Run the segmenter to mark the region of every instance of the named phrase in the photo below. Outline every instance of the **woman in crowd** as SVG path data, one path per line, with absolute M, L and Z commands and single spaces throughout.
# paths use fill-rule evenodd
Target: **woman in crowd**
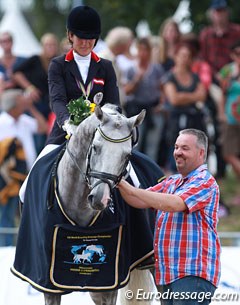
M 16 88 L 16 84 L 12 78 L 13 70 L 19 66 L 26 58 L 21 56 L 17 56 L 12 52 L 14 42 L 12 34 L 9 32 L 5 31 L 1 33 L 0 34 L 0 47 L 2 50 L 2 55 L 0 58 L 0 90 L 1 92 L 8 89 Z
M 15 69 L 13 77 L 16 82 L 21 88 L 25 90 L 26 94 L 30 96 L 35 103 L 36 108 L 39 110 L 44 117 L 47 124 L 49 116 L 51 112 L 49 105 L 48 78 L 48 69 L 50 62 L 52 58 L 58 55 L 59 49 L 59 45 L 57 37 L 52 33 L 45 33 L 41 39 L 41 45 L 42 49 L 41 54 L 31 56 Z M 36 149 L 37 154 L 39 154 L 45 144 L 47 137 L 47 133 L 42 134 L 37 133 L 34 137 Z
M 146 109 L 146 117 L 143 123 L 140 127 L 139 146 L 139 150 L 149 155 L 156 160 L 157 156 L 157 150 L 159 143 L 158 141 L 161 128 L 161 121 L 159 118 L 159 107 L 161 95 L 161 77 L 163 76 L 164 72 L 160 65 L 152 62 L 152 45 L 150 39 L 146 38 L 142 38 L 137 41 L 137 49 L 136 64 L 128 70 L 127 77 L 128 80 L 124 86 L 124 88 L 126 95 L 126 99 L 125 110 L 128 117 L 136 114 L 143 109 Z
M 178 24 L 171 18 L 167 18 L 160 26 L 159 35 L 160 40 L 159 45 L 158 62 L 162 65 L 165 70 L 166 71 L 170 70 L 174 65 L 174 57 L 176 49 L 181 39 L 181 35 Z
M 168 122 L 167 127 L 167 133 L 168 145 L 174 148 L 174 144 L 180 130 L 187 128 L 194 128 L 206 131 L 205 119 L 203 109 L 206 98 L 206 90 L 204 86 L 200 81 L 198 75 L 192 72 L 192 61 L 193 57 L 192 48 L 186 43 L 181 43 L 177 48 L 174 59 L 175 63 L 174 67 L 168 74 L 164 83 L 164 91 L 167 99 L 170 105 Z M 175 171 L 174 163 L 170 162 L 171 166 L 170 170 Z M 172 154 L 170 152 L 169 157 L 171 158 Z
M 159 48 L 156 60 L 164 69 L 167 73 L 174 65 L 174 58 L 177 47 L 180 42 L 181 38 L 181 34 L 177 22 L 170 18 L 166 18 L 160 27 L 159 34 Z M 157 154 L 158 155 L 157 162 L 162 168 L 167 168 L 167 165 L 170 147 L 168 145 L 166 130 L 167 130 L 168 119 L 169 103 L 165 98 L 162 104 L 162 116 L 161 116 L 163 124 L 159 146 L 159 150 Z

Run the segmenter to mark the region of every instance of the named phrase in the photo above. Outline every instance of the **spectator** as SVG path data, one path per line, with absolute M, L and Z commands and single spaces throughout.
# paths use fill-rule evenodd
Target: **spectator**
M 206 106 L 206 127 L 208 132 L 209 142 L 209 154 L 214 153 L 216 157 L 217 164 L 216 165 L 216 173 L 214 174 L 217 178 L 221 176 L 221 170 L 223 162 L 221 137 L 220 128 L 220 123 L 218 115 L 218 111 L 219 99 L 215 100 L 210 93 L 212 89 L 213 83 L 213 79 L 212 70 L 209 64 L 205 61 L 199 57 L 200 46 L 198 37 L 193 33 L 189 33 L 183 36 L 182 41 L 183 41 L 189 44 L 193 51 L 192 71 L 198 75 L 202 83 L 207 91 Z M 229 213 L 228 208 L 225 204 L 222 198 L 220 196 L 219 213 L 223 216 L 227 216 Z
M 223 66 L 231 61 L 230 53 L 229 48 L 234 42 L 240 39 L 240 25 L 238 24 L 231 23 L 229 19 L 229 9 L 226 0 L 212 0 L 208 12 L 209 19 L 212 24 L 203 29 L 200 33 L 201 57 L 209 63 L 213 71 L 214 76 L 216 77 L 218 72 Z
M 160 42 L 159 43 L 159 49 L 157 61 L 158 62 L 162 65 L 165 70 L 165 71 L 169 71 L 174 65 L 174 58 L 176 50 L 177 47 L 181 40 L 181 35 L 178 24 L 171 18 L 167 18 L 160 26 L 159 35 Z
M 14 70 L 14 79 L 19 86 L 26 91 L 36 104 L 37 109 L 43 114 L 47 123 L 49 116 L 51 112 L 49 104 L 48 78 L 47 75 L 49 65 L 52 58 L 59 54 L 59 47 L 58 40 L 54 34 L 50 33 L 47 33 L 42 36 L 41 40 L 42 50 L 41 54 L 32 56 Z M 43 134 L 38 134 L 34 136 L 37 155 L 41 151 L 45 144 L 47 136 L 47 133 Z
M 137 115 L 142 109 L 146 109 L 146 117 L 139 129 L 140 133 L 139 140 L 139 150 L 149 155 L 156 161 L 158 145 L 159 145 L 161 125 L 161 119 L 159 113 L 159 109 L 161 94 L 161 78 L 164 72 L 160 65 L 152 62 L 152 46 L 149 38 L 142 38 L 137 41 L 137 57 L 135 66 L 129 69 L 127 77 L 128 79 L 124 87 L 126 95 L 126 102 L 125 109 L 127 116 Z
M 184 42 L 189 45 L 192 50 L 193 56 L 192 67 L 192 71 L 198 75 L 201 81 L 207 90 L 208 90 L 213 80 L 212 69 L 210 65 L 204 60 L 200 57 L 200 44 L 198 36 L 194 33 L 192 32 L 182 35 L 181 41 Z
M 0 141 L 0 228 L 12 228 L 16 226 L 16 212 L 18 200 L 18 194 L 21 184 L 26 176 L 27 171 L 26 167 L 25 156 L 21 143 L 17 138 L 6 138 Z M 0 234 L 0 246 L 14 246 L 14 239 L 13 234 L 5 232 Z
M 194 129 L 181 130 L 176 140 L 174 151 L 174 157 L 179 174 L 173 175 L 147 190 L 139 189 L 134 187 L 122 180 L 118 186 L 122 196 L 130 205 L 136 208 L 152 208 L 156 210 L 155 239 L 154 245 L 155 263 L 155 279 L 159 291 L 167 295 L 169 291 L 178 297 L 177 298 L 161 299 L 161 305 L 167 305 L 176 304 L 180 305 L 187 304 L 196 305 L 200 304 L 208 305 L 219 282 L 220 274 L 220 241 L 217 232 L 219 193 L 219 188 L 215 180 L 207 169 L 206 161 L 208 140 L 204 132 Z M 184 293 L 195 293 L 196 299 L 179 298 Z
M 1 97 L 1 103 L 0 108 L 2 111 L 0 115 L 0 129 L 1 131 L 0 136 L 0 140 L 10 137 L 15 137 L 19 139 L 23 146 L 24 151 L 26 155 L 27 167 L 29 171 L 34 162 L 36 158 L 36 153 L 35 146 L 33 140 L 33 135 L 38 132 L 41 133 L 45 133 L 47 129 L 47 125 L 45 120 L 43 116 L 35 107 L 30 97 L 25 95 L 21 89 L 12 89 L 10 90 L 4 91 Z M 25 114 L 26 110 L 30 115 Z
M 125 27 L 118 26 L 110 30 L 107 34 L 105 41 L 107 48 L 98 54 L 102 57 L 111 60 L 113 64 L 116 74 L 119 88 L 120 98 L 121 105 L 124 107 L 126 101 L 126 97 L 124 93 L 123 86 L 127 81 L 127 73 L 128 69 L 134 65 L 135 57 L 131 53 L 130 48 L 133 42 L 134 36 L 133 32 L 129 28 Z
M 169 147 L 173 146 L 176 140 L 178 134 L 181 129 L 190 128 L 196 128 L 205 131 L 206 127 L 205 125 L 203 109 L 206 98 L 206 90 L 196 74 L 192 72 L 191 68 L 193 56 L 192 50 L 188 44 L 182 42 L 176 51 L 174 60 L 175 64 L 172 70 L 167 75 L 163 86 L 166 97 L 170 105 L 167 129 L 167 138 Z M 175 166 L 170 153 L 170 171 L 174 171 L 176 170 Z
M 167 18 L 160 26 L 159 35 L 159 49 L 156 61 L 158 63 L 163 67 L 165 72 L 167 72 L 174 67 L 174 58 L 177 47 L 179 44 L 181 39 L 181 35 L 178 24 L 171 18 Z M 170 107 L 169 103 L 166 99 L 162 99 L 162 113 L 161 118 L 162 116 L 163 126 L 161 132 L 161 137 L 159 145 L 159 151 L 157 154 L 157 163 L 163 168 L 167 168 L 169 154 L 171 153 L 167 138 L 167 129 L 169 113 L 169 107 Z
M 208 121 L 211 121 L 211 126 L 208 130 L 212 132 L 208 134 L 211 143 L 210 149 L 215 153 L 217 162 L 216 167 L 216 177 L 222 177 L 224 172 L 225 162 L 222 155 L 221 132 L 221 125 L 219 121 L 218 114 L 219 94 L 216 98 L 212 93 L 214 88 L 217 88 L 221 96 L 222 95 L 221 88 L 215 84 L 212 69 L 208 62 L 207 62 L 200 57 L 200 45 L 198 37 L 194 33 L 190 33 L 183 36 L 183 41 L 189 43 L 193 50 L 194 56 L 192 66 L 192 71 L 198 75 L 201 81 L 205 87 L 207 91 L 206 108 L 208 111 Z
M 18 89 L 10 89 L 3 92 L 0 101 L 0 106 L 2 111 L 0 114 L 0 130 L 1 156 L 2 164 L 0 161 L 1 167 L 1 192 L 0 199 L 1 215 L 0 226 L 9 227 L 13 227 L 15 222 L 16 211 L 18 200 L 18 193 L 20 185 L 24 178 L 24 174 L 30 169 L 36 157 L 36 153 L 32 135 L 37 132 L 46 132 L 47 126 L 43 117 L 34 107 L 31 98 L 24 95 L 22 90 Z M 13 237 L 7 235 L 2 242 L 6 245 L 13 245 Z M 13 166 L 12 163 L 4 163 L 5 161 L 9 161 L 9 156 L 14 157 L 16 165 Z M 24 154 L 26 158 L 26 170 L 22 163 Z M 23 113 L 28 110 L 32 117 Z M 3 164 L 5 164 L 5 175 L 4 172 L 4 168 Z M 23 148 L 23 153 L 21 152 L 21 147 Z
M 240 136 L 239 138 L 240 130 L 240 66 L 240 40 L 236 42 L 231 46 L 230 55 L 232 59 L 232 62 L 226 65 L 220 70 L 219 75 L 220 80 L 224 93 L 225 93 L 224 98 L 221 102 L 219 110 L 219 114 L 220 118 L 225 124 L 222 136 L 223 138 L 223 154 L 226 162 L 230 164 L 239 178 L 240 176 Z
M 23 62 L 26 58 L 19 56 L 14 55 L 12 51 L 13 43 L 13 37 L 11 33 L 9 32 L 3 32 L 1 33 L 0 34 L 0 46 L 3 52 L 3 53 L 0 59 L 0 72 L 2 80 L 1 85 L 1 91 L 8 89 L 14 88 L 17 86 L 12 77 L 13 71 L 16 68 Z
M 230 22 L 229 13 L 229 8 L 227 4 L 227 0 L 212 0 L 208 12 L 208 16 L 211 24 L 205 28 L 200 32 L 200 37 L 201 55 L 203 59 L 207 61 L 210 65 L 212 69 L 213 73 L 213 79 L 214 83 L 219 84 L 218 75 L 219 70 L 225 65 L 231 61 L 229 46 L 230 46 L 236 41 L 240 39 L 240 25 Z M 217 151 L 217 175 L 220 179 L 225 176 L 226 164 L 222 155 L 221 143 L 218 140 Z M 220 126 L 217 126 L 216 133 L 217 131 L 217 137 L 219 138 L 221 131 Z
M 60 54 L 64 54 L 68 53 L 71 48 L 71 45 L 67 37 L 64 37 L 60 42 Z

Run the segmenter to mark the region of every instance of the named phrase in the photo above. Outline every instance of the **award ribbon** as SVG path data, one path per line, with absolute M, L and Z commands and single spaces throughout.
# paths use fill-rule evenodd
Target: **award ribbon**
M 92 81 L 87 85 L 87 89 L 85 89 L 85 87 L 81 82 L 80 80 L 76 79 L 77 84 L 79 89 L 81 89 L 82 92 L 86 103 L 90 104 L 91 103 L 88 98 L 89 98 L 90 93 L 93 87 L 93 83 Z

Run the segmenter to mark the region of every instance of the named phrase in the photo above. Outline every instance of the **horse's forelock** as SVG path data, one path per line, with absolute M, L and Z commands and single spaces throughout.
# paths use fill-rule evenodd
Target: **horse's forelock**
M 119 110 L 119 106 L 112 104 L 106 103 L 108 104 L 106 104 L 102 106 L 102 110 L 109 114 L 116 114 L 114 115 L 120 114 Z

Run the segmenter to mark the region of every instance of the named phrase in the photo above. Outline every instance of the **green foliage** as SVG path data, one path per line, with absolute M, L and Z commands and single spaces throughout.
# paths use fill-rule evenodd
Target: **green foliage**
M 71 9 L 72 1 L 69 0 L 65 10 L 61 10 L 59 6 L 59 1 L 55 0 L 51 0 L 46 1 L 40 0 L 35 0 L 30 11 L 24 13 L 27 19 L 33 30 L 33 31 L 39 40 L 43 34 L 47 32 L 52 32 L 58 36 L 59 40 L 66 36 L 66 16 Z
M 112 28 L 120 25 L 129 27 L 134 31 L 139 21 L 146 20 L 149 24 L 152 34 L 158 35 L 160 26 L 165 19 L 172 16 L 175 12 L 181 0 L 153 0 L 149 1 L 143 0 L 83 0 L 82 3 L 94 7 L 99 13 L 102 19 L 102 33 L 101 37 L 104 39 L 108 31 Z M 33 2 L 32 9 L 25 13 L 32 27 L 34 32 L 39 39 L 45 32 L 53 32 L 60 38 L 65 37 L 66 29 L 66 19 L 69 12 L 72 7 L 74 0 L 68 0 L 62 1 L 56 0 L 35 0 Z M 199 32 L 202 28 L 204 26 L 208 24 L 208 20 L 206 14 L 211 0 L 207 0 L 195 1 L 191 0 L 190 3 L 191 14 L 195 32 Z M 232 0 L 228 0 L 230 10 L 231 20 L 239 23 L 240 1 Z
M 87 102 L 81 95 L 81 97 L 75 100 L 71 100 L 68 104 L 67 107 L 69 111 L 70 115 L 70 123 L 74 125 L 78 125 L 91 114 L 91 109 L 90 102 Z
M 171 16 L 175 11 L 179 4 L 179 0 L 153 0 L 149 1 L 141 0 L 105 0 L 101 1 L 97 0 L 85 0 L 84 3 L 93 7 L 98 10 L 102 18 L 102 37 L 105 37 L 108 31 L 112 28 L 119 25 L 126 26 L 130 28 L 134 31 L 139 21 L 143 20 L 147 20 L 148 23 L 153 34 L 158 34 L 160 26 L 164 19 Z

